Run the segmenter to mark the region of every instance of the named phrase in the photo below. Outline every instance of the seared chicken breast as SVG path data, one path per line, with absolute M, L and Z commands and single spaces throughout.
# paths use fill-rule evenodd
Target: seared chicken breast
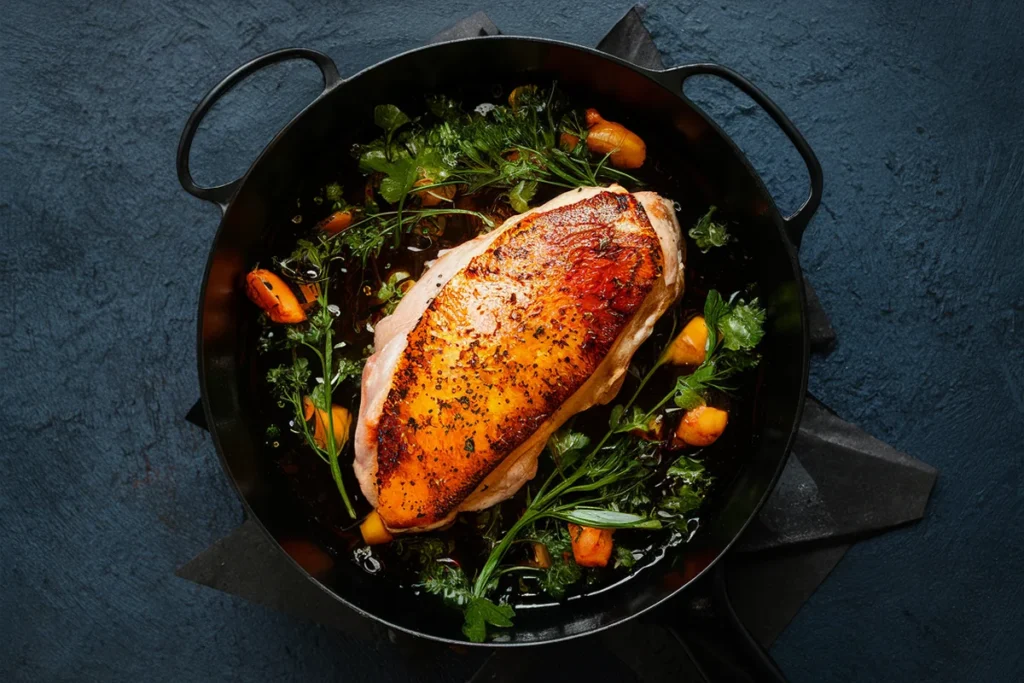
M 615 397 L 633 354 L 650 333 L 655 322 L 683 292 L 683 253 L 672 203 L 653 193 L 631 193 L 614 186 L 572 190 L 537 208 L 509 219 L 495 230 L 443 253 L 376 329 L 375 350 L 364 369 L 360 410 L 355 436 L 355 471 L 363 492 L 392 532 L 423 531 L 450 523 L 459 511 L 483 509 L 511 496 L 536 474 L 538 457 L 550 435 L 574 414 Z

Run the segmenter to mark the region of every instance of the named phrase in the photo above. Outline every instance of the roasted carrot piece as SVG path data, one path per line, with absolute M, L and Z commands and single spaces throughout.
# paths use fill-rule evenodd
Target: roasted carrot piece
M 640 137 L 622 125 L 618 123 L 605 120 L 596 109 L 591 108 L 586 111 L 586 121 L 588 128 L 588 133 L 586 141 L 588 148 L 593 152 L 603 154 L 610 154 L 610 160 L 612 165 L 618 168 L 636 169 L 642 166 L 646 157 L 646 145 Z
M 665 362 L 675 365 L 699 365 L 705 360 L 708 335 L 706 323 L 702 316 L 697 316 L 690 320 L 681 332 L 672 342 L 664 353 L 663 358 Z
M 348 228 L 353 223 L 354 215 L 350 209 L 344 209 L 333 213 L 316 226 L 321 230 L 333 234 L 338 233 Z
M 546 545 L 538 542 L 533 542 L 533 564 L 537 567 L 544 569 L 548 569 L 552 566 L 553 562 L 551 555 Z
M 719 438 L 726 428 L 728 421 L 728 413 L 724 410 L 707 406 L 699 406 L 686 412 L 675 433 L 676 438 L 689 445 L 699 447 L 709 446 Z
M 304 300 L 302 304 L 303 308 L 307 309 L 316 302 L 321 292 L 320 284 L 315 282 L 313 283 L 300 283 L 299 288 L 300 292 Z
M 347 443 L 351 424 L 351 414 L 346 408 L 336 405 L 332 405 L 331 416 L 333 423 L 334 439 L 336 448 L 339 452 Z M 315 420 L 314 441 L 321 449 L 326 449 L 328 440 L 327 419 L 327 412 L 316 407 L 315 412 Z
M 282 278 L 272 272 L 264 269 L 255 269 L 246 276 L 246 292 L 251 301 L 264 310 L 273 322 L 282 323 L 297 323 L 306 320 L 306 315 L 296 296 Z
M 368 515 L 360 525 L 360 531 L 364 541 L 368 545 L 377 545 L 387 543 L 393 540 L 393 536 L 387 529 L 384 524 L 382 519 L 375 509 Z
M 602 567 L 606 566 L 611 556 L 613 545 L 612 537 L 614 529 L 600 529 L 570 524 L 568 526 L 574 558 L 577 564 L 584 567 Z

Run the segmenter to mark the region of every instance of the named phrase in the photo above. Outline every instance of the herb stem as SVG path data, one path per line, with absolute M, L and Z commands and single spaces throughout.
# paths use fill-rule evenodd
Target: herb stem
M 534 510 L 527 509 L 524 513 L 513 525 L 491 552 L 487 561 L 476 578 L 473 587 L 473 596 L 478 597 L 484 597 L 487 591 L 491 580 L 500 562 L 522 529 L 543 515 Z
M 345 487 L 339 461 L 337 443 L 335 438 L 332 393 L 333 325 L 327 325 L 324 334 L 325 354 L 319 354 L 322 363 L 324 380 L 323 389 L 324 400 L 327 417 L 327 453 L 332 475 L 341 496 L 347 512 L 352 519 L 356 519 L 356 514 Z M 325 287 L 319 297 L 319 304 L 324 307 L 328 305 Z

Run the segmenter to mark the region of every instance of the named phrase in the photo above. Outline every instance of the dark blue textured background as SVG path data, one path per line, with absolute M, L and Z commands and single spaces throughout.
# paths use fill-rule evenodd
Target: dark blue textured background
M 106 2 L 14 1 L 5 2 L 0 26 L 0 373 L 0 678 L 7 680 L 219 680 L 227 679 L 454 680 L 471 666 L 451 653 L 418 672 L 386 643 L 372 647 L 172 577 L 174 569 L 240 522 L 241 510 L 220 471 L 209 437 L 180 419 L 198 394 L 194 354 L 195 309 L 202 268 L 219 213 L 179 190 L 172 165 L 183 122 L 201 94 L 232 67 L 264 51 L 295 44 L 324 50 L 348 73 L 410 47 L 481 8 L 505 31 L 594 44 L 631 3 L 537 0 L 445 3 L 442 10 L 405 2 Z M 733 66 L 763 87 L 799 125 L 822 160 L 826 176 L 825 201 L 804 242 L 802 261 L 839 333 L 839 348 L 813 367 L 812 390 L 843 417 L 942 471 L 924 523 L 856 545 L 772 650 L 794 681 L 1018 681 L 1024 679 L 1024 495 L 1022 491 L 1024 255 L 1024 16 L 1018 2 L 842 2 L 838 0 L 772 0 L 758 3 L 654 3 L 647 19 L 668 64 L 707 59 Z M 311 65 L 291 64 L 258 75 L 214 111 L 192 157 L 198 180 L 227 180 L 240 173 L 277 128 L 319 90 L 318 76 Z M 744 146 L 784 207 L 798 203 L 806 181 L 792 151 L 756 108 L 723 86 L 695 84 L 694 91 Z

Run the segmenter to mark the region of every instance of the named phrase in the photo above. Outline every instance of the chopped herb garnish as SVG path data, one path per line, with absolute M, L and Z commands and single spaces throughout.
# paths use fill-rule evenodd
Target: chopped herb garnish
M 730 236 L 725 225 L 712 220 L 712 216 L 717 209 L 713 205 L 704 216 L 687 232 L 702 252 L 707 253 L 711 248 L 725 246 L 730 241 Z

